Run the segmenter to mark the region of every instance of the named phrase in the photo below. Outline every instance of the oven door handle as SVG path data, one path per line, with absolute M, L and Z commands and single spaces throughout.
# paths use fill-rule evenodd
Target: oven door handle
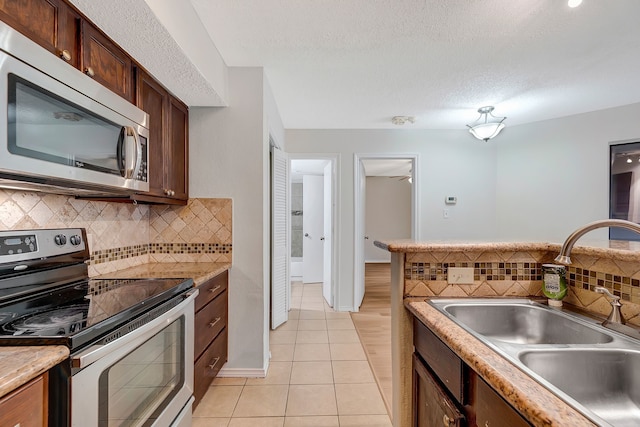
M 147 334 L 153 335 L 158 330 L 173 322 L 182 316 L 186 307 L 192 304 L 199 292 L 197 288 L 189 291 L 185 295 L 185 300 L 159 317 L 125 335 L 109 343 L 92 345 L 83 351 L 71 357 L 71 364 L 72 368 L 82 369 L 90 365 L 106 355 L 114 351 L 123 346 L 129 345 L 131 340 Z

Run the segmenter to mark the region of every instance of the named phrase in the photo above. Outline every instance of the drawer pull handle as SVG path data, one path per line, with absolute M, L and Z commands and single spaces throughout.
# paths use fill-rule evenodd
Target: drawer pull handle
M 221 285 L 218 285 L 213 288 L 210 288 L 208 291 L 211 293 L 213 293 L 217 291 L 217 290 L 221 288 Z
M 210 322 L 209 325 L 212 329 L 221 319 L 221 317 L 218 317 L 213 320 L 215 321 Z
M 208 366 L 209 369 L 214 369 L 218 362 L 219 362 L 220 358 L 221 357 L 216 357 L 213 361 L 213 363 L 209 365 Z
M 95 75 L 95 73 L 92 67 L 86 67 L 84 71 L 86 75 L 88 75 L 90 77 L 94 77 Z
M 443 417 L 443 423 L 445 427 L 450 427 L 451 423 L 451 420 L 448 415 L 445 414 Z

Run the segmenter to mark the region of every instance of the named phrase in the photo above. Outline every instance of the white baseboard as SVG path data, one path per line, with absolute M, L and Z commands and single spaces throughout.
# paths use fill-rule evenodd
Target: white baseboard
M 265 378 L 267 373 L 267 367 L 263 368 L 256 368 L 252 369 L 242 368 L 227 368 L 223 366 L 219 372 L 218 371 L 217 377 L 234 378 Z
M 389 259 L 385 260 L 376 259 L 374 260 L 365 260 L 365 263 L 385 263 L 389 264 L 390 262 L 390 260 Z

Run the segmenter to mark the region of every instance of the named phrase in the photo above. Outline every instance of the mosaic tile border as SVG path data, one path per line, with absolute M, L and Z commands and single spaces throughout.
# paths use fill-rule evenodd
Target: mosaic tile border
M 542 263 L 528 262 L 463 262 L 441 263 L 427 263 L 416 262 L 405 264 L 405 280 L 436 281 L 446 281 L 449 267 L 474 267 L 474 281 L 506 280 L 523 281 L 538 281 L 542 280 Z
M 567 273 L 568 283 L 571 286 L 595 292 L 595 287 L 598 286 L 604 287 L 623 300 L 629 301 L 637 304 L 640 303 L 640 279 L 633 279 L 629 277 L 569 266 Z
M 210 243 L 150 243 L 146 244 L 130 246 L 96 251 L 91 254 L 90 261 L 90 265 L 95 265 L 150 254 L 230 254 L 232 250 L 232 244 Z

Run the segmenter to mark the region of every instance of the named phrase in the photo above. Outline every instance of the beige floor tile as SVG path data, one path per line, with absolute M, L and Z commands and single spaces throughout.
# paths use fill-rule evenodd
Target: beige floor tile
M 291 376 L 292 362 L 288 361 L 284 361 L 280 362 L 272 361 L 269 366 L 266 378 L 248 378 L 245 385 L 255 385 L 278 384 L 289 384 L 290 378 Z
M 235 409 L 232 417 L 281 417 L 285 415 L 285 410 L 287 402 L 288 385 L 262 385 L 260 386 L 245 386 L 243 389 Z
M 333 385 L 289 385 L 289 397 L 287 403 L 286 416 L 330 415 L 337 415 L 336 397 Z
M 293 359 L 295 344 L 276 344 L 270 343 L 271 362 L 284 361 L 292 361 Z
M 366 360 L 366 356 L 364 352 L 360 343 L 337 343 L 333 344 L 330 344 L 330 352 L 332 360 Z
M 295 344 L 296 340 L 297 331 L 293 330 L 294 331 L 288 330 L 276 330 L 274 331 L 270 331 L 270 343 L 275 344 Z
M 289 331 L 293 330 L 294 331 L 298 329 L 298 323 L 299 323 L 298 319 L 290 319 L 284 323 L 276 328 L 276 331 Z
M 351 330 L 352 329 L 346 329 L 344 330 L 328 330 L 329 342 L 332 343 L 360 343 L 359 337 L 355 329 Z
M 230 418 L 193 418 L 192 423 L 192 427 L 228 427 L 230 420 Z
M 307 319 L 299 320 L 298 330 L 327 330 L 327 324 L 326 320 L 322 319 L 316 320 Z
M 392 423 L 387 415 L 349 415 L 347 416 L 340 416 L 339 419 L 340 427 L 392 427 Z
M 333 384 L 333 380 L 332 365 L 330 361 L 317 361 L 315 362 L 293 362 L 293 367 L 292 367 L 290 384 Z
M 328 334 L 326 330 L 298 330 L 296 338 L 296 344 L 317 344 L 328 343 Z
M 285 422 L 284 427 L 339 427 L 339 421 L 337 416 L 307 416 L 305 417 L 285 417 Z
M 327 320 L 327 328 L 331 330 L 355 330 L 355 328 L 351 319 L 347 319 L 331 319 Z
M 299 314 L 299 320 L 304 320 L 325 319 L 325 314 L 324 310 L 318 310 L 300 309 Z
M 346 383 L 374 383 L 375 381 L 374 377 L 368 362 L 366 361 L 342 361 L 334 360 L 332 363 L 332 367 L 335 384 Z
M 374 382 L 370 384 L 335 384 L 336 398 L 338 406 L 338 411 L 339 415 L 361 415 L 378 414 L 382 415 L 387 413 L 386 408 L 382 399 L 378 387 Z
M 229 427 L 283 427 L 284 423 L 284 417 L 253 417 L 251 418 L 232 418 L 228 426 Z
M 335 311 L 331 310 L 333 311 L 325 311 L 325 315 L 326 319 L 351 319 L 350 312 L 339 312 Z
M 300 309 L 298 308 L 291 308 L 288 314 L 288 316 L 289 320 L 298 319 L 299 319 L 300 313 Z
M 243 388 L 242 386 L 210 386 L 198 406 L 194 412 L 194 417 L 231 417 L 238 401 Z
M 230 386 L 232 385 L 241 386 L 245 385 L 246 381 L 246 378 L 224 377 L 217 377 L 213 379 L 212 385 L 219 385 Z
M 296 344 L 293 358 L 294 362 L 297 361 L 326 361 L 331 359 L 329 344 Z
M 302 303 L 302 298 L 300 297 L 296 297 L 298 298 L 291 298 L 290 304 L 290 308 L 294 308 L 298 309 L 300 308 Z

